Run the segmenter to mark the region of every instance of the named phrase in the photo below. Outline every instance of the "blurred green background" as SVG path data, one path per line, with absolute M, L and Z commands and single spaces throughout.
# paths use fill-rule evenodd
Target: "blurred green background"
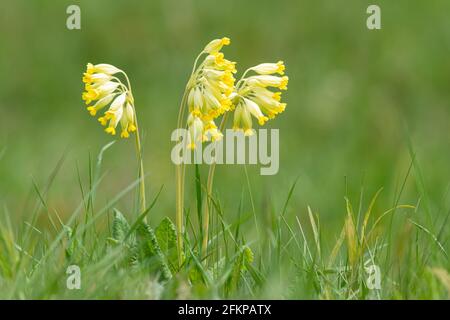
M 450 180 L 449 118 L 450 82 L 450 1 L 311 1 L 186 1 L 182 0 L 148 1 L 38 1 L 3 1 L 0 13 L 0 111 L 0 203 L 18 218 L 27 213 L 24 204 L 32 189 L 32 180 L 41 188 L 65 152 L 66 158 L 48 196 L 49 206 L 66 218 L 81 201 L 76 166 L 86 184 L 89 153 L 93 158 L 111 138 L 86 111 L 81 96 L 83 86 L 81 79 L 86 63 L 111 63 L 125 70 L 131 79 L 141 126 L 144 131 L 145 168 L 148 173 L 148 197 L 152 198 L 162 184 L 165 188 L 150 220 L 156 222 L 164 215 L 175 216 L 175 170 L 170 158 L 170 134 L 175 127 L 178 107 L 194 58 L 211 39 L 228 35 L 233 43 L 224 49 L 225 57 L 238 63 L 238 76 L 247 68 L 258 63 L 284 60 L 290 77 L 289 88 L 284 97 L 288 105 L 285 112 L 267 125 L 280 130 L 280 170 L 276 176 L 259 176 L 259 166 L 248 166 L 257 213 L 264 218 L 273 210 L 279 213 L 295 178 L 300 177 L 290 205 L 291 214 L 304 215 L 307 204 L 320 213 L 328 228 L 341 227 L 346 194 L 357 203 L 362 185 L 366 202 L 381 186 L 384 209 L 392 205 L 410 166 L 408 139 L 412 142 L 434 214 L 443 214 L 449 204 L 446 194 Z M 107 174 L 98 191 L 98 202 L 105 202 L 134 180 L 137 172 L 133 140 L 120 140 L 107 152 L 103 167 Z M 218 166 L 215 188 L 231 218 L 237 208 L 241 194 L 247 192 L 244 168 L 238 165 Z M 371 31 L 366 28 L 368 4 L 379 4 L 382 15 L 382 30 Z M 71 3 L 81 6 L 81 30 L 68 30 L 66 9 Z M 413 173 L 407 181 L 401 202 L 415 204 L 419 197 Z M 187 205 L 195 205 L 194 180 L 187 179 Z M 118 206 L 126 212 L 131 209 L 133 201 L 122 201 Z

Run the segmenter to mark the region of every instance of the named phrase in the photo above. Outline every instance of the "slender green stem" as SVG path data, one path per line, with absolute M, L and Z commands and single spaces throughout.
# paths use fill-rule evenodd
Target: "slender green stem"
M 179 267 L 181 267 L 183 263 L 183 222 L 184 200 L 184 179 L 185 167 L 184 162 L 176 166 L 176 216 L 177 238 L 177 247 Z M 187 89 L 186 87 L 180 106 L 177 124 L 177 128 L 181 128 L 184 115 L 187 96 Z
M 208 243 L 209 223 L 210 215 L 211 200 L 212 194 L 213 182 L 215 171 L 216 164 L 215 162 L 210 165 L 208 174 L 207 185 L 207 193 L 205 209 L 203 220 L 203 227 L 202 225 L 203 230 L 202 253 L 202 257 L 206 257 L 207 253 Z M 220 131 L 223 131 L 227 119 L 228 113 L 225 113 L 222 119 L 221 123 L 219 127 Z
M 237 91 L 238 90 L 239 90 L 243 81 L 247 79 L 245 78 L 246 74 L 252 70 L 252 68 L 250 68 L 246 70 L 243 74 L 239 80 L 236 84 Z
M 135 114 L 136 132 L 135 136 L 136 152 L 138 157 L 139 165 L 139 174 L 138 174 L 140 182 L 139 181 L 140 191 L 139 203 L 140 209 L 140 214 L 146 211 L 146 200 L 145 185 L 144 166 L 143 162 L 142 149 L 140 137 L 140 133 L 136 115 L 136 111 Z M 146 220 L 146 216 L 144 219 Z
M 184 210 L 184 192 L 185 170 L 185 165 L 186 164 L 182 163 L 176 166 L 176 216 L 177 238 L 177 247 L 179 267 L 182 266 L 184 257 L 183 252 L 183 234 L 184 220 L 183 216 Z M 196 58 L 194 64 L 188 83 L 183 94 L 182 100 L 180 105 L 177 124 L 177 129 L 184 127 L 183 122 L 187 101 L 188 90 L 189 90 L 194 73 L 203 65 L 202 63 L 198 69 L 197 64 L 199 59 L 205 52 L 201 52 Z
M 129 93 L 134 111 L 136 131 L 135 138 L 136 152 L 139 163 L 139 171 L 138 175 L 139 179 L 139 203 L 140 213 L 143 213 L 146 209 L 146 201 L 145 184 L 144 167 L 143 162 L 142 147 L 140 137 L 141 132 L 140 132 L 137 118 L 137 114 L 134 105 L 134 97 L 132 93 L 131 83 L 126 73 L 122 70 L 119 71 L 124 75 L 127 82 Z M 146 220 L 146 216 L 144 219 Z
M 201 52 L 196 58 L 194 62 L 193 68 L 191 73 L 191 77 L 192 76 L 197 68 L 197 64 L 199 59 L 205 52 Z M 202 64 L 203 66 L 203 63 Z

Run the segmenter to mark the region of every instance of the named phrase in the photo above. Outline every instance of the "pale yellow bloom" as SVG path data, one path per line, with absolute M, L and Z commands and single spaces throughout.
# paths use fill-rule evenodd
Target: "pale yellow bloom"
M 268 89 L 271 87 L 283 90 L 287 90 L 288 76 L 279 77 L 271 74 L 275 73 L 284 74 L 284 65 L 281 61 L 277 63 L 264 63 L 251 68 L 245 72 L 253 71 L 259 74 L 244 78 L 239 81 L 236 88 L 236 92 L 231 95 L 230 99 L 236 107 L 234 114 L 234 118 L 233 129 L 244 131 L 245 135 L 253 135 L 252 122 L 252 116 L 257 119 L 259 124 L 264 125 L 269 119 L 273 119 L 277 115 L 285 110 L 286 104 L 280 102 L 281 98 L 281 92 L 274 92 Z
M 251 114 L 249 110 L 246 106 L 241 100 L 236 107 L 234 111 L 233 128 L 235 130 L 242 130 L 246 136 L 252 135 L 254 134 L 254 130 L 252 128 L 252 123 Z
M 192 74 L 187 87 L 188 92 L 187 97 L 187 103 L 190 113 L 198 117 L 203 121 L 208 122 L 220 116 L 231 108 L 231 103 L 229 96 L 234 90 L 234 80 L 233 72 L 235 72 L 235 63 L 225 59 L 223 53 L 218 51 L 225 45 L 230 43 L 228 38 L 224 38 L 214 40 L 207 45 L 201 54 L 207 53 L 208 54 Z
M 261 75 L 268 75 L 272 74 L 277 73 L 281 75 L 284 75 L 285 66 L 283 61 L 280 61 L 276 63 L 263 63 L 251 68 L 251 70 L 252 70 Z
M 234 110 L 233 129 L 243 131 L 246 136 L 254 134 L 252 118 L 256 119 L 259 125 L 264 125 L 268 120 L 272 119 L 285 110 L 286 104 L 281 102 L 281 91 L 271 91 L 270 88 L 276 88 L 280 90 L 287 90 L 288 77 L 284 76 L 285 66 L 283 60 L 276 63 L 263 63 L 248 69 L 235 87 L 235 79 L 233 75 L 236 71 L 236 63 L 225 59 L 224 55 L 220 50 L 231 41 L 227 38 L 212 40 L 202 52 L 196 61 L 198 61 L 201 55 L 206 54 L 205 58 L 199 65 L 195 67 L 187 86 L 187 105 L 189 109 L 189 114 L 187 122 L 189 133 L 188 146 L 194 149 L 196 144 L 206 141 L 216 141 L 222 139 L 223 135 L 214 123 L 215 119 L 227 112 Z M 251 76 L 245 77 L 248 72 L 254 72 Z
M 207 139 L 204 136 L 204 125 L 202 120 L 197 116 L 191 113 L 188 117 L 187 121 L 189 134 L 188 139 L 188 148 L 191 149 L 195 149 L 197 143 L 201 143 Z
M 86 73 L 89 74 L 99 73 L 102 74 L 113 75 L 117 73 L 121 72 L 121 70 L 112 65 L 108 64 L 98 64 L 94 65 L 90 63 L 88 63 Z
M 243 98 L 243 101 L 246 107 L 250 113 L 252 115 L 257 119 L 260 125 L 264 125 L 265 123 L 268 119 L 266 116 L 264 116 L 259 106 L 252 100 L 245 98 Z
M 205 123 L 204 124 L 204 135 L 207 141 L 218 141 L 222 139 L 223 135 L 217 127 L 213 120 L 212 120 Z
M 269 87 L 273 87 L 278 88 L 282 90 L 287 90 L 288 78 L 287 76 L 280 77 L 271 75 L 259 75 L 257 76 L 253 76 L 248 78 L 247 81 L 250 85 L 254 86 Z
M 85 100 L 86 104 L 90 104 L 92 101 L 101 99 L 114 92 L 115 92 L 119 85 L 118 83 L 110 81 L 108 81 L 108 82 L 100 84 L 101 83 L 95 84 L 88 83 L 87 86 L 88 86 L 82 96 L 83 100 Z
M 233 75 L 236 71 L 236 63 L 226 59 L 220 50 L 226 45 L 230 45 L 230 39 L 225 37 L 221 39 L 216 39 L 207 44 L 196 60 L 196 63 L 202 55 L 206 55 L 200 64 L 196 65 L 187 85 L 187 105 L 189 109 L 189 114 L 187 122 L 189 133 L 189 141 L 188 146 L 194 149 L 197 142 L 220 140 L 223 136 L 215 124 L 213 120 L 231 110 L 232 104 L 229 96 L 233 93 L 235 79 Z
M 87 107 L 87 109 L 93 117 L 94 116 L 95 116 L 98 110 L 102 109 L 104 107 L 109 104 L 116 95 L 117 94 L 112 93 L 100 99 L 92 106 Z
M 214 54 L 220 51 L 224 45 L 229 45 L 230 43 L 230 39 L 226 37 L 224 37 L 224 38 L 212 40 L 210 43 L 208 43 L 204 49 L 204 52 L 211 54 Z
M 121 73 L 127 77 L 123 71 L 110 64 L 99 64 L 95 65 L 88 63 L 86 71 L 83 76 L 86 91 L 82 95 L 83 100 L 89 105 L 87 109 L 92 116 L 96 116 L 97 112 L 109 105 L 109 107 L 98 120 L 102 126 L 107 126 L 105 131 L 110 134 L 115 135 L 117 126 L 120 122 L 122 128 L 121 133 L 121 138 L 128 138 L 130 132 L 136 131 L 136 123 L 134 107 L 134 99 L 130 89 L 127 85 L 123 84 L 121 80 L 113 74 Z M 90 105 L 92 101 L 96 101 L 94 105 Z
M 96 84 L 101 84 L 109 81 L 110 79 L 111 81 L 111 75 L 102 73 L 91 74 L 86 72 L 83 77 L 83 81 L 88 87 L 91 86 L 91 83 Z
M 269 119 L 273 119 L 277 115 L 285 110 L 286 104 L 280 102 L 281 98 L 281 92 L 277 92 L 273 93 L 273 92 L 265 88 L 258 87 L 254 87 L 252 92 L 253 93 L 249 95 L 253 100 L 261 109 L 263 113 L 267 115 Z

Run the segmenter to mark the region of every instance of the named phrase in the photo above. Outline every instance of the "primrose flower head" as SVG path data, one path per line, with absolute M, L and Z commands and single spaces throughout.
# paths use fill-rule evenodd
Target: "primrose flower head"
M 285 110 L 286 104 L 281 102 L 281 90 L 287 90 L 288 77 L 284 75 L 285 67 L 283 60 L 275 63 L 263 63 L 250 68 L 246 71 L 241 79 L 235 84 L 235 78 L 236 68 L 235 63 L 226 59 L 220 50 L 231 41 L 227 38 L 212 40 L 203 50 L 197 58 L 194 68 L 186 88 L 185 98 L 189 113 L 187 124 L 189 132 L 188 147 L 194 149 L 197 143 L 220 140 L 223 136 L 214 121 L 220 116 L 229 111 L 234 111 L 233 129 L 243 131 L 246 136 L 253 135 L 253 117 L 257 120 L 259 125 L 264 125 L 268 120 L 272 119 Z M 204 59 L 197 65 L 198 60 L 204 55 Z
M 244 75 L 251 71 L 258 74 L 247 77 L 243 77 L 237 84 L 235 93 L 229 98 L 235 106 L 233 129 L 244 131 L 245 135 L 253 135 L 252 122 L 252 117 L 256 118 L 259 124 L 264 125 L 270 119 L 272 119 L 285 110 L 286 104 L 281 102 L 281 91 L 270 91 L 269 88 L 276 88 L 282 90 L 287 90 L 288 76 L 281 77 L 273 75 L 274 73 L 283 74 L 285 69 L 284 63 L 281 61 L 277 63 L 264 63 L 248 69 Z
M 94 65 L 88 62 L 87 67 L 82 80 L 85 84 L 85 91 L 82 95 L 82 98 L 88 106 L 87 109 L 92 116 L 96 116 L 99 111 L 108 107 L 102 116 L 101 115 L 98 119 L 102 126 L 106 126 L 105 131 L 110 134 L 115 135 L 117 126 L 120 122 L 121 129 L 121 138 L 128 138 L 130 133 L 136 131 L 136 124 L 134 104 L 134 99 L 129 84 L 127 75 L 121 70 L 110 64 L 100 64 Z M 113 75 L 121 73 L 126 77 L 128 86 L 122 83 L 122 81 Z
M 214 119 L 231 110 L 232 106 L 230 96 L 234 91 L 234 87 L 235 79 L 233 74 L 236 73 L 236 63 L 226 59 L 220 50 L 226 45 L 230 44 L 230 39 L 225 37 L 220 39 L 216 39 L 207 44 L 196 60 L 196 64 L 189 80 L 187 87 L 187 105 L 189 109 L 189 115 L 187 123 L 190 134 L 190 138 L 189 147 L 194 149 L 197 142 L 210 141 L 216 141 L 222 139 L 222 134 L 214 123 Z M 197 61 L 204 55 L 204 59 L 197 66 Z
M 198 117 L 203 121 L 210 121 L 220 116 L 231 108 L 231 102 L 229 98 L 230 94 L 234 91 L 234 84 L 235 80 L 233 75 L 236 71 L 235 67 L 235 63 L 224 58 L 224 54 L 218 50 L 231 41 L 227 38 L 212 40 L 205 48 L 200 55 L 207 54 L 201 64 L 195 67 L 187 86 L 188 93 L 187 98 L 187 102 L 190 112 Z

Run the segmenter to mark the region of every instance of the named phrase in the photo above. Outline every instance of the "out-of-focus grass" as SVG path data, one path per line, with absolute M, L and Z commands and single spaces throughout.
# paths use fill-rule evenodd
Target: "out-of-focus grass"
M 224 211 L 219 198 L 211 199 L 214 205 L 208 254 L 205 258 L 201 256 L 201 237 L 196 220 L 188 210 L 184 227 L 184 263 L 178 267 L 175 227 L 167 217 L 152 227 L 143 222 L 145 216 L 158 209 L 158 194 L 144 213 L 123 215 L 114 207 L 139 184 L 136 180 L 116 195 L 104 206 L 99 206 L 95 196 L 102 182 L 101 165 L 91 165 L 93 178 L 89 184 L 79 183 L 83 201 L 71 213 L 68 221 L 63 221 L 56 212 L 51 212 L 47 202 L 47 193 L 52 187 L 52 177 L 58 173 L 57 166 L 43 188 L 35 187 L 36 202 L 23 224 L 12 225 L 8 210 L 2 217 L 0 228 L 0 298 L 43 299 L 60 298 L 137 299 L 249 298 L 295 299 L 442 299 L 448 295 L 448 253 L 444 246 L 448 236 L 448 215 L 438 221 L 436 234 L 419 221 L 428 204 L 405 205 L 397 202 L 390 209 L 382 208 L 378 201 L 381 189 L 365 202 L 363 193 L 356 203 L 346 198 L 345 215 L 339 226 L 342 230 L 332 236 L 321 216 L 309 207 L 303 210 L 292 209 L 290 204 L 296 183 L 291 186 L 282 207 L 266 210 L 272 216 L 272 221 L 251 221 L 259 226 L 257 236 L 249 234 L 245 223 L 257 213 L 243 209 L 242 203 L 250 202 L 253 208 L 253 191 L 249 184 L 245 194 L 241 197 L 236 219 L 231 218 L 228 211 Z M 79 266 L 81 288 L 72 291 L 67 283 L 71 283 L 67 268 L 74 265 Z M 52 232 L 39 228 L 36 222 L 41 217 L 53 227 Z M 198 192 L 205 188 L 198 174 Z M 399 202 L 402 187 L 395 196 Z M 421 169 L 414 163 L 413 170 L 417 172 Z
M 320 213 L 323 242 L 333 247 L 346 216 L 344 195 L 357 202 L 362 191 L 364 203 L 381 187 L 385 188 L 377 200 L 385 210 L 398 202 L 411 204 L 422 203 L 416 213 L 418 221 L 436 235 L 449 209 L 448 191 L 450 172 L 449 162 L 450 72 L 447 55 L 450 43 L 449 3 L 445 0 L 412 4 L 408 1 L 378 1 L 382 11 L 382 31 L 369 31 L 365 26 L 367 1 L 282 1 L 229 1 L 221 10 L 213 1 L 78 1 L 82 11 L 82 30 L 70 31 L 65 28 L 66 9 L 73 1 L 19 1 L 5 2 L 0 13 L 0 28 L 3 32 L 0 53 L 0 151 L 0 201 L 7 210 L 12 225 L 21 228 L 29 216 L 38 189 L 43 189 L 47 178 L 65 153 L 65 160 L 45 198 L 49 212 L 57 211 L 64 222 L 69 219 L 80 198 L 77 166 L 83 183 L 87 183 L 88 162 L 110 138 L 87 113 L 81 100 L 81 75 L 87 62 L 109 62 L 125 69 L 132 79 L 141 128 L 145 131 L 144 144 L 149 196 L 154 196 L 161 185 L 165 186 L 148 221 L 155 224 L 164 216 L 174 217 L 174 167 L 170 160 L 170 134 L 176 124 L 176 114 L 183 88 L 195 55 L 211 38 L 229 36 L 233 43 L 225 49 L 227 56 L 236 61 L 241 72 L 253 63 L 284 59 L 290 79 L 286 111 L 268 126 L 280 129 L 280 172 L 275 177 L 259 176 L 257 167 L 248 166 L 249 181 L 258 217 L 264 225 L 273 227 L 295 176 L 299 177 L 286 214 L 288 223 L 296 223 L 296 215 L 303 224 L 309 220 L 306 210 L 307 204 Z M 120 141 L 110 150 L 103 163 L 106 174 L 97 197 L 100 207 L 135 180 L 134 150 L 131 141 Z M 240 195 L 248 193 L 243 166 L 218 166 L 215 191 L 222 204 L 228 223 L 237 219 Z M 257 241 L 254 224 L 251 218 L 240 226 L 248 236 L 246 241 Z M 195 209 L 195 183 L 187 179 L 187 206 Z M 117 205 L 125 214 L 133 212 L 133 195 L 129 194 Z M 400 219 L 392 225 L 393 235 L 410 226 Z M 55 234 L 47 219 L 39 218 L 38 227 Z M 412 156 L 417 161 L 421 176 L 413 169 L 408 175 Z M 247 195 L 242 205 L 244 212 L 250 213 L 252 208 Z M 443 231 L 441 241 L 448 249 L 448 230 Z M 441 267 L 448 269 L 448 260 L 437 260 Z M 389 239 L 388 244 L 401 245 L 401 240 Z M 413 145 L 414 153 L 409 152 L 408 141 Z

